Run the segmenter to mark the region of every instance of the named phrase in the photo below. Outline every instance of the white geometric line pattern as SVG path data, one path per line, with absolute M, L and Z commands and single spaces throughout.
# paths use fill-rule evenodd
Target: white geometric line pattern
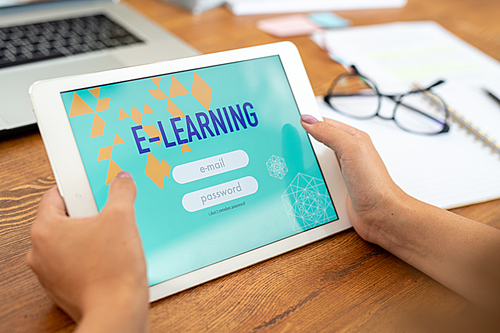
M 282 200 L 284 205 L 293 230 L 298 231 L 306 230 L 337 219 L 337 215 L 333 206 L 327 189 L 325 183 L 321 180 L 304 174 L 298 173 L 282 195 Z
M 288 171 L 288 169 L 285 160 L 281 157 L 274 155 L 272 155 L 266 163 L 267 168 L 270 175 L 271 176 L 275 178 L 281 179 L 285 176 Z

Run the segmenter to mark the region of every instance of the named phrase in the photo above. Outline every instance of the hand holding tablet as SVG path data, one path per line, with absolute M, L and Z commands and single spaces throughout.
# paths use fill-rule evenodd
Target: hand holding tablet
M 132 174 L 137 185 L 136 216 L 147 264 L 151 301 L 160 298 L 323 238 L 350 227 L 345 207 L 347 192 L 334 154 L 310 138 L 300 125 L 300 114 L 310 114 L 320 119 L 313 94 L 296 48 L 290 43 L 279 43 L 105 72 L 65 78 L 36 83 L 31 90 L 31 96 L 41 132 L 58 185 L 71 217 L 90 216 L 100 212 L 107 202 L 109 185 L 118 172 L 125 170 Z
M 67 216 L 63 200 L 55 187 L 45 193 L 40 202 L 37 216 L 31 228 L 31 235 L 33 247 L 28 253 L 26 261 L 38 277 L 40 282 L 54 301 L 74 320 L 79 323 L 78 331 L 87 332 L 140 332 L 149 322 L 148 294 L 145 262 L 139 234 L 135 222 L 133 206 L 136 195 L 136 190 L 133 180 L 129 179 L 130 174 L 123 172 L 114 179 L 110 187 L 108 204 L 98 215 L 85 218 L 72 218 Z

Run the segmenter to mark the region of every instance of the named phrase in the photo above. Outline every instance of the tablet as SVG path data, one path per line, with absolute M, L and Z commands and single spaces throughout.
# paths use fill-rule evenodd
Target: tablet
M 137 186 L 136 218 L 146 258 L 151 301 L 164 297 L 328 236 L 350 227 L 346 212 L 347 192 L 334 154 L 309 136 L 300 125 L 300 114 L 309 114 L 321 120 L 308 78 L 296 47 L 290 42 L 278 43 L 109 71 L 37 82 L 30 89 L 31 100 L 56 181 L 70 216 L 81 217 L 97 214 L 105 205 L 110 181 L 122 170 L 131 172 Z

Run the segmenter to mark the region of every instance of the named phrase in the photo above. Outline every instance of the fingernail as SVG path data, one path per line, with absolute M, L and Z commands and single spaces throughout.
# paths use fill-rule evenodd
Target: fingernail
M 122 171 L 117 174 L 116 178 L 124 178 L 133 179 L 132 175 L 128 172 L 124 171 Z
M 314 117 L 310 115 L 301 115 L 301 119 L 304 123 L 311 124 L 311 125 L 319 121 Z

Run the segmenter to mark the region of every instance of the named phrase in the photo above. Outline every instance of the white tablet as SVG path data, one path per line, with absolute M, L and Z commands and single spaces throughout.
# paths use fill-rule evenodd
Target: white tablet
M 323 238 L 350 227 L 346 212 L 346 189 L 334 154 L 310 138 L 300 125 L 300 114 L 309 114 L 320 119 L 314 95 L 297 49 L 291 42 L 278 43 L 110 71 L 38 82 L 31 87 L 30 94 L 40 130 L 60 192 L 64 199 L 70 216 L 79 217 L 97 214 L 106 203 L 109 185 L 114 176 L 122 170 L 130 172 L 137 184 L 136 217 L 146 257 L 151 302 L 161 298 Z

